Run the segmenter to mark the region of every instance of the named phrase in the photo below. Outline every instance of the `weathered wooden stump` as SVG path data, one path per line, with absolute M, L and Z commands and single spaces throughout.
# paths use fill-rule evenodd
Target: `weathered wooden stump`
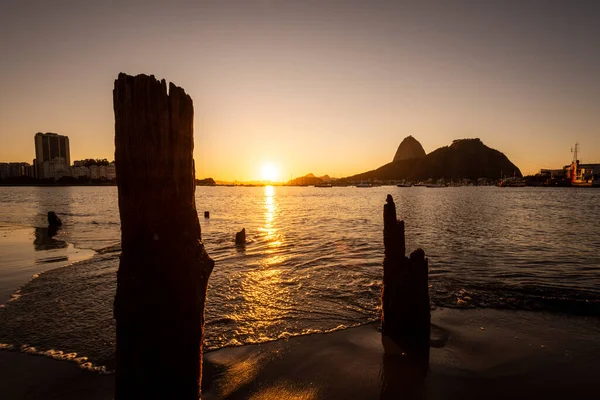
M 405 251 L 404 222 L 396 219 L 396 209 L 392 196 L 388 194 L 384 208 L 384 236 L 385 256 L 383 264 L 384 270 L 382 297 L 382 325 L 383 333 L 393 338 L 400 339 L 413 345 L 423 344 L 428 346 L 430 330 L 430 308 L 428 286 L 428 261 L 423 250 L 417 249 L 407 259 Z
M 236 245 L 244 245 L 246 242 L 246 235 L 245 228 L 244 229 L 243 227 L 241 231 L 236 233 L 235 237 L 235 241 Z
M 199 399 L 202 370 L 202 351 L 205 301 L 208 280 L 214 264 L 204 249 L 195 201 L 195 178 L 193 154 L 193 101 L 182 89 L 170 83 L 168 94 L 165 81 L 157 81 L 153 76 L 139 75 L 134 77 L 120 73 L 113 90 L 115 121 L 115 157 L 122 236 L 122 251 L 117 278 L 117 292 L 114 305 L 117 335 L 115 399 Z
M 62 222 L 55 212 L 51 211 L 50 210 L 47 214 L 47 218 L 49 227 L 58 227 L 62 226 Z

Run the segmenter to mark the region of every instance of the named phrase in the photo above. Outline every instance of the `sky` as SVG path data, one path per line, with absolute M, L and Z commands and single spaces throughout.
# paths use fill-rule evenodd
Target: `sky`
M 600 2 L 596 1 L 378 1 L 277 0 L 165 1 L 49 1 L 13 0 L 0 3 L 0 161 L 33 161 L 35 132 L 55 132 L 69 136 L 72 160 L 87 158 L 114 158 L 113 84 L 119 72 L 152 74 L 184 88 L 194 101 L 196 177 L 230 181 L 259 179 L 267 163 L 282 181 L 312 172 L 316 175 L 347 176 L 373 169 L 391 161 L 401 140 L 410 134 L 420 141 L 427 153 L 451 143 L 453 139 L 479 137 L 486 144 L 505 153 L 526 175 L 542 168 L 559 168 L 571 162 L 570 148 L 580 142 L 580 160 L 600 163 Z

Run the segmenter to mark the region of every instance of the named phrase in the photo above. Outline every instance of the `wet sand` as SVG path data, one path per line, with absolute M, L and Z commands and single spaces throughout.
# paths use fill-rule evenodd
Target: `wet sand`
M 41 228 L 7 225 L 0 225 L 0 305 L 5 303 L 14 295 L 16 290 L 31 280 L 36 274 L 90 258 L 95 254 L 92 250 L 76 248 L 71 244 L 60 239 L 60 235 L 49 237 L 47 228 Z
M 431 399 L 467 399 L 542 398 L 546 399 L 583 398 L 596 398 L 598 369 L 600 357 L 600 322 L 599 318 L 566 316 L 544 313 L 512 311 L 439 309 L 432 313 L 432 345 L 430 349 L 429 364 L 382 337 L 373 324 L 331 333 L 310 335 L 261 344 L 222 349 L 206 353 L 202 399 L 394 399 L 398 398 Z M 76 364 L 0 350 L 0 394 L 6 399 L 112 399 L 113 376 L 96 374 L 81 370 Z

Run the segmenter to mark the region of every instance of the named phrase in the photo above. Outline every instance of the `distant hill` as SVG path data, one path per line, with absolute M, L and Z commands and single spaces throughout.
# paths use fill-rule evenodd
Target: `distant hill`
M 215 186 L 216 184 L 213 178 L 207 178 L 200 180 L 201 179 L 196 179 L 196 186 Z
M 498 179 L 503 175 L 522 177 L 521 170 L 502 153 L 485 145 L 479 138 L 467 139 L 454 140 L 450 146 L 441 147 L 421 158 L 406 159 L 393 161 L 377 169 L 345 178 L 343 180 L 366 180 L 370 179 L 383 180 L 400 180 L 405 179 L 415 181 L 423 181 L 430 178 L 437 179 L 443 178 L 447 180 L 468 178 L 474 180 L 479 178 Z
M 327 183 L 335 181 L 339 179 L 340 178 L 332 178 L 328 175 L 327 174 L 318 178 L 322 180 L 322 182 Z
M 287 182 L 286 185 L 314 185 L 322 183 L 327 183 L 336 180 L 335 178 L 331 178 L 328 174 L 317 178 L 314 174 L 310 173 L 307 175 L 293 179 Z
M 421 144 L 412 136 L 408 136 L 401 142 L 393 159 L 393 161 L 396 161 L 412 159 L 424 157 L 427 156 Z

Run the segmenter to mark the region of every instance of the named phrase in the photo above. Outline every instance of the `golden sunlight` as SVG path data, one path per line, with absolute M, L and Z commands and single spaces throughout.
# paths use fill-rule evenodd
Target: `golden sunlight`
M 261 175 L 262 180 L 269 181 L 275 181 L 277 180 L 279 176 L 279 172 L 276 166 L 270 163 L 266 163 L 262 166 Z

